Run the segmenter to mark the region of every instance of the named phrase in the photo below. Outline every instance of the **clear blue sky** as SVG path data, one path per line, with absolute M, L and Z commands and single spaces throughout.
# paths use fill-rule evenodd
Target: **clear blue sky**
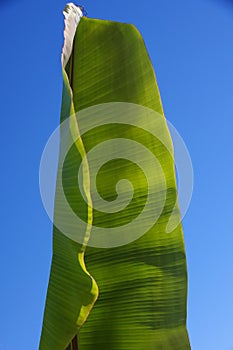
M 210 0 L 143 0 L 84 1 L 80 3 L 86 7 L 89 17 L 93 17 L 134 23 L 142 33 L 155 69 L 167 118 L 175 125 L 184 139 L 192 157 L 195 175 L 194 192 L 190 209 L 184 220 L 184 227 L 189 276 L 188 327 L 193 350 L 233 350 L 233 283 L 232 278 L 233 256 L 233 207 L 232 203 L 233 193 L 233 146 L 233 6 L 230 1 Z M 62 11 L 66 1 L 59 0 L 53 1 L 6 0 L 0 2 L 1 60 L 1 139 L 1 179 L 0 184 L 1 202 L 1 245 L 0 350 L 33 350 L 38 348 L 51 256 L 51 238 L 52 226 L 41 203 L 38 182 L 38 172 L 41 153 L 48 138 L 59 122 L 62 83 L 60 64 L 60 55 L 63 39 L 63 20 Z

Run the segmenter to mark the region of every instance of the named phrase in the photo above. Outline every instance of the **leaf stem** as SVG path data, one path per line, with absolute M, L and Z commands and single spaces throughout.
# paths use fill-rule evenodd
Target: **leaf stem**
M 72 340 L 72 341 L 65 350 L 78 350 L 78 341 L 77 334 Z

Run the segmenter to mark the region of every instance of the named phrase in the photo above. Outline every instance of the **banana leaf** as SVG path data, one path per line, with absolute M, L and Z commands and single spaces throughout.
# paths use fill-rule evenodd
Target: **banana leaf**
M 56 226 L 56 217 L 61 216 L 65 223 L 67 219 L 59 209 L 59 196 L 56 192 L 54 215 L 55 221 L 53 232 L 53 255 L 39 350 L 63 350 L 67 349 L 94 350 L 188 350 L 190 346 L 186 326 L 187 276 L 186 261 L 181 222 L 168 235 L 166 228 L 172 214 L 180 218 L 179 208 L 175 208 L 177 200 L 176 180 L 173 157 L 166 147 L 148 131 L 126 124 L 105 124 L 83 133 L 82 128 L 86 121 L 81 112 L 105 104 L 115 104 L 128 103 L 149 109 L 161 115 L 162 124 L 161 137 L 173 148 L 164 115 L 159 92 L 153 68 L 141 35 L 133 25 L 84 17 L 78 8 L 70 3 L 65 12 L 66 22 L 65 43 L 62 56 L 63 92 L 61 115 L 61 123 L 69 119 L 72 114 L 77 113 L 77 123 L 69 122 L 71 135 L 75 127 L 79 137 L 70 149 L 62 166 L 62 182 L 67 200 L 74 213 L 86 223 L 83 242 L 77 242 Z M 121 179 L 128 179 L 133 185 L 133 196 L 128 206 L 117 213 L 106 213 L 93 207 L 91 161 L 87 156 L 94 147 L 108 140 L 122 138 L 139 142 L 153 154 L 161 164 L 166 183 L 166 189 L 164 206 L 157 220 L 146 233 L 124 245 L 109 247 L 96 247 L 90 245 L 94 226 L 104 230 L 123 226 L 137 217 L 145 205 L 147 197 L 148 184 L 141 168 L 123 157 L 107 162 L 100 170 L 96 179 L 100 195 L 110 203 L 117 198 L 116 185 Z M 77 172 L 82 162 L 81 188 L 77 188 Z M 161 182 L 154 173 L 153 178 L 159 195 Z M 134 157 L 141 158 L 141 154 L 135 151 Z M 146 158 L 145 162 L 150 169 L 150 163 Z M 143 223 L 138 222 L 138 231 Z M 127 195 L 128 187 L 123 187 Z

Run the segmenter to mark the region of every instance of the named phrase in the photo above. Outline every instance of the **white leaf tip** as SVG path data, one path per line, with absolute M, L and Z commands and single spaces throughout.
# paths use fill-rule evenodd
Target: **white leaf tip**
M 73 46 L 73 42 L 77 27 L 83 14 L 81 8 L 72 3 L 67 3 L 67 4 L 63 12 L 65 19 L 64 39 L 64 43 L 62 51 L 62 66 L 65 67 L 71 55 Z

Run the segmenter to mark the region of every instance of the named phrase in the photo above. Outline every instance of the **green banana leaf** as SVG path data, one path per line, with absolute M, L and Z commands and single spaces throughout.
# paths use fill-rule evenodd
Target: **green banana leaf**
M 65 194 L 71 208 L 87 224 L 83 242 L 77 243 L 54 225 L 53 234 L 53 255 L 40 344 L 40 350 L 54 350 L 77 349 L 76 342 L 78 338 L 78 350 L 190 350 L 186 324 L 187 280 L 186 262 L 182 228 L 181 224 L 177 225 L 171 233 L 166 233 L 166 228 L 175 206 L 177 198 L 175 174 L 173 157 L 160 141 L 144 130 L 125 124 L 106 125 L 81 134 L 80 130 L 81 124 L 86 122 L 78 115 L 77 125 L 70 123 L 71 133 L 73 127 L 81 136 L 69 150 L 62 169 L 62 178 Z M 109 103 L 127 103 L 147 107 L 163 116 L 163 110 L 153 68 L 141 35 L 133 25 L 82 17 L 76 31 L 70 59 L 63 69 L 64 82 L 61 115 L 61 122 L 67 120 L 72 114 L 97 105 Z M 140 142 L 145 148 L 149 148 L 162 165 L 167 187 L 164 207 L 157 221 L 144 235 L 125 245 L 106 248 L 91 247 L 88 243 L 92 236 L 92 227 L 97 226 L 106 229 L 113 227 L 121 227 L 139 215 L 140 210 L 145 206 L 147 195 L 147 182 L 140 168 L 123 157 L 109 162 L 100 169 L 97 178 L 98 190 L 103 198 L 110 202 L 117 198 L 116 185 L 121 179 L 127 179 L 132 183 L 134 190 L 133 197 L 129 205 L 118 213 L 105 213 L 93 208 L 92 198 L 90 164 L 88 153 L 94 147 L 105 141 L 119 138 L 124 138 Z M 77 188 L 77 170 L 83 161 L 82 183 L 81 188 Z M 163 137 L 171 144 L 169 132 L 163 117 Z M 54 216 L 63 214 L 59 210 L 59 196 L 56 195 Z M 180 217 L 179 209 L 175 209 L 175 216 Z M 161 184 L 155 175 L 155 183 Z M 82 199 L 81 193 L 85 195 L 86 201 Z

